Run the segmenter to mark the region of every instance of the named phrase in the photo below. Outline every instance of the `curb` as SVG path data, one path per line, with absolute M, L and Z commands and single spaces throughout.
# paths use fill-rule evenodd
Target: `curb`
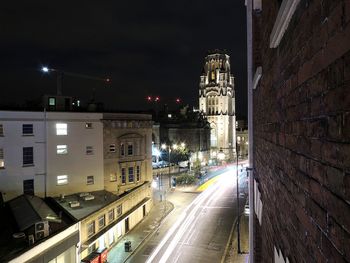
M 162 222 L 169 214 L 173 211 L 174 207 L 173 203 L 167 201 L 170 205 L 171 206 L 169 210 L 166 214 L 162 216 L 158 224 L 158 227 L 154 229 L 155 230 L 149 232 L 141 241 L 122 262 L 125 263 L 138 249 L 144 242 L 145 241 L 159 229 Z

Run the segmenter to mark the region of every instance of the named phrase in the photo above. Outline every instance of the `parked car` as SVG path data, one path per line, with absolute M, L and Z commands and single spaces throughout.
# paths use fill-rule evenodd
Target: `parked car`
M 159 167 L 162 167 L 160 168 L 164 167 L 168 167 L 169 166 L 169 162 L 163 160 L 161 161 L 160 161 L 157 163 Z
M 157 163 L 153 162 L 152 163 L 152 168 L 155 169 L 159 168 L 159 165 Z

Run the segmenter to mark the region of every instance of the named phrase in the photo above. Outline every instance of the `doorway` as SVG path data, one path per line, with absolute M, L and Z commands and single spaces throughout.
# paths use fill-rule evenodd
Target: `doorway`
M 147 216 L 146 215 L 146 205 L 143 205 L 143 217 Z

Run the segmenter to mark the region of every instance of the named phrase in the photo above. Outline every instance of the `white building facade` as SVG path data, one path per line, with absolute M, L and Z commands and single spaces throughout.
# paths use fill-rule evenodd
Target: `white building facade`
M 235 100 L 234 79 L 230 69 L 230 58 L 227 54 L 217 51 L 216 51 L 206 56 L 202 73 L 200 77 L 199 98 L 199 108 L 207 117 L 211 127 L 210 142 L 211 146 L 211 150 L 213 157 L 221 150 L 225 153 L 226 158 L 232 157 L 235 153 L 235 140 L 236 136 L 235 125 L 236 121 L 235 108 Z
M 83 191 L 94 191 L 103 189 L 103 126 L 101 122 L 102 114 L 94 113 L 46 112 L 0 111 L 0 191 L 5 202 L 21 194 L 35 195 L 40 197 L 65 195 Z

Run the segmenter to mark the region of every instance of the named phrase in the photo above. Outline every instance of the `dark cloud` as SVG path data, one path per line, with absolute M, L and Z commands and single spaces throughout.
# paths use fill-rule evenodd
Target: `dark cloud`
M 110 88 L 100 87 L 104 85 L 80 79 L 64 79 L 64 93 L 84 97 L 95 87 L 97 97 L 108 105 L 128 109 L 144 107 L 144 97 L 149 93 L 169 98 L 181 96 L 185 102 L 197 105 L 199 75 L 207 50 L 218 48 L 227 49 L 231 57 L 232 69 L 236 79 L 238 112 L 245 114 L 246 102 L 245 10 L 244 1 L 221 0 L 217 1 L 106 1 L 26 1 L 7 1 L 3 3 L 0 12 L 0 31 L 2 40 L 0 44 L 0 85 L 2 90 L 10 90 L 1 96 L 0 101 L 23 101 L 29 96 L 39 96 L 49 90 L 55 91 L 55 81 L 53 76 L 43 76 L 38 70 L 43 64 L 69 71 L 100 76 L 111 76 L 113 83 Z

